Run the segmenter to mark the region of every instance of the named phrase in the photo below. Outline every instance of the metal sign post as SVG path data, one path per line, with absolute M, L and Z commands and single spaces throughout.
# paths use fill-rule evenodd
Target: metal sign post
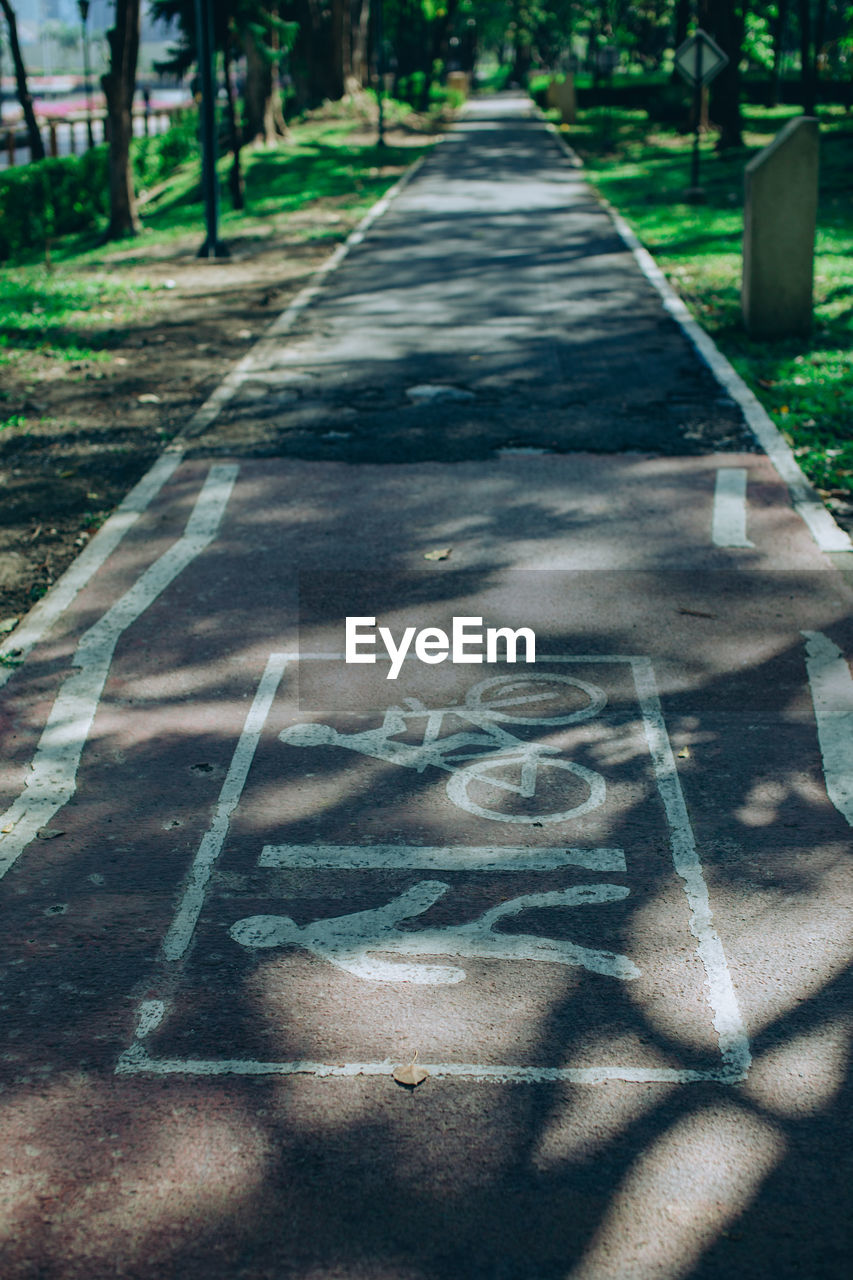
M 700 150 L 699 148 L 703 89 L 713 81 L 729 62 L 728 57 L 712 38 L 700 28 L 695 33 L 682 43 L 675 55 L 675 67 L 684 80 L 693 87 L 695 127 L 691 167 L 691 185 L 687 194 L 690 201 L 699 202 L 705 197 L 699 183 Z

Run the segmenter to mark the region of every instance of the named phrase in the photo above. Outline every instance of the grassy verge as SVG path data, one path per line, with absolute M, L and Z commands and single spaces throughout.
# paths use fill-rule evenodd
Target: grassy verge
M 200 160 L 194 159 L 182 164 L 143 207 L 144 230 L 137 239 L 104 245 L 96 234 L 69 235 L 52 244 L 50 265 L 36 252 L 5 265 L 0 275 L 0 367 L 36 354 L 64 362 L 103 361 L 126 329 L 144 318 L 151 286 L 136 272 L 126 270 L 160 262 L 167 254 L 185 250 L 189 256 L 204 238 L 204 214 L 200 189 Z M 290 139 L 278 146 L 243 151 L 246 209 L 239 212 L 230 208 L 226 176 L 231 158 L 220 160 L 221 191 L 220 237 L 245 255 L 283 238 L 296 249 L 310 242 L 336 243 L 430 143 L 412 134 L 408 145 L 387 145 L 379 150 L 363 120 L 326 119 L 294 125 Z M 0 391 L 0 427 L 5 423 Z
M 853 179 L 849 163 L 853 132 L 853 119 L 838 108 L 821 112 L 821 183 L 815 267 L 815 320 L 810 338 L 768 342 L 750 341 L 741 324 L 740 301 L 743 171 L 747 162 L 795 112 L 793 108 L 746 108 L 744 149 L 718 156 L 712 135 L 702 143 L 700 181 L 707 195 L 704 205 L 687 204 L 683 196 L 689 184 L 692 139 L 650 124 L 644 112 L 597 109 L 582 113 L 579 123 L 563 134 L 584 160 L 588 175 L 603 196 L 624 215 L 691 309 L 760 400 L 792 446 L 805 472 L 840 515 L 853 515 Z
M 50 265 L 34 251 L 0 268 L 0 490 L 4 515 L 0 525 L 0 625 L 22 616 L 49 588 L 159 452 L 296 293 L 371 204 L 434 139 L 417 127 L 405 131 L 391 116 L 387 147 L 378 152 L 367 112 L 348 117 L 327 107 L 321 116 L 294 126 L 291 137 L 274 148 L 245 151 L 247 202 L 245 213 L 232 211 L 224 180 L 220 232 L 232 251 L 229 260 L 201 261 L 195 255 L 205 235 L 198 160 L 180 161 L 179 137 L 170 141 L 171 172 L 164 184 L 150 153 L 138 167 L 156 187 L 143 207 L 144 234 L 115 244 L 99 244 L 97 230 L 50 240 Z

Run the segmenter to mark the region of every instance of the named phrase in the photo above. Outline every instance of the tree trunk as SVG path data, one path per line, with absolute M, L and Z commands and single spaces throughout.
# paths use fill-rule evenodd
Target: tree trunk
M 686 39 L 688 34 L 688 28 L 691 11 L 691 0 L 677 0 L 674 18 L 674 49 L 677 51 Z M 682 84 L 681 74 L 673 67 L 671 78 L 674 83 Z
M 804 114 L 811 116 L 815 113 L 816 101 L 815 67 L 812 51 L 812 36 L 811 7 L 810 0 L 799 0 L 798 6 L 800 23 L 801 81 Z
M 116 0 L 115 25 L 107 34 L 110 50 L 110 69 L 100 80 L 106 97 L 109 133 L 109 163 L 110 217 L 107 239 L 116 239 L 136 235 L 141 228 L 136 212 L 130 149 L 132 137 L 132 109 L 135 87 L 140 31 L 140 0 Z
M 774 25 L 773 42 L 773 64 L 769 104 L 772 108 L 780 104 L 782 93 L 782 63 L 790 0 L 778 0 L 778 11 Z
M 236 210 L 243 210 L 245 206 L 245 192 L 240 160 L 241 134 L 238 117 L 238 112 L 232 74 L 232 56 L 231 36 L 229 31 L 224 42 L 224 71 L 226 94 L 226 106 L 232 157 L 232 164 L 229 174 L 229 185 L 232 201 L 232 207 Z
M 743 146 L 740 107 L 740 77 L 739 66 L 742 56 L 746 11 L 746 0 L 739 4 L 737 0 L 700 0 L 699 14 L 700 26 L 712 36 L 729 58 L 728 64 L 711 84 L 710 106 L 712 118 L 720 130 L 718 149 L 724 150 Z
M 45 150 L 36 120 L 31 96 L 28 89 L 27 74 L 20 47 L 17 29 L 16 16 L 9 0 L 0 0 L 0 4 L 8 27 L 10 48 L 14 66 L 18 99 L 23 111 L 29 137 L 31 156 L 34 161 L 45 159 Z
M 333 101 L 338 101 L 344 96 L 346 75 L 346 36 L 345 27 L 348 22 L 348 6 L 344 0 L 331 0 L 330 13 L 331 29 L 328 42 L 329 56 L 328 98 Z
M 360 0 L 360 6 L 357 11 L 355 5 L 351 6 L 352 28 L 352 70 L 354 78 L 363 89 L 369 81 L 368 46 L 370 11 L 370 5 L 369 0 Z
M 279 137 L 286 136 L 288 132 L 283 112 L 280 95 L 277 90 L 274 63 L 261 47 L 249 28 L 244 35 L 244 47 L 247 59 L 244 98 L 244 136 L 246 140 L 272 145 Z

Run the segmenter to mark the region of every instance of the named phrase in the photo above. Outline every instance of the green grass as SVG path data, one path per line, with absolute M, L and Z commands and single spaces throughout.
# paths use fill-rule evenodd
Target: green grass
M 106 279 L 89 281 L 69 276 L 64 271 L 53 272 L 40 265 L 6 269 L 0 275 L 0 366 L 16 361 L 23 352 L 33 352 L 66 361 L 105 360 L 110 357 L 103 346 L 116 340 L 116 318 L 119 313 L 126 322 L 129 312 L 139 307 L 139 291 Z
M 395 178 L 385 172 L 385 168 L 410 164 L 420 153 L 419 148 L 353 144 L 347 139 L 357 126 L 357 122 L 311 122 L 294 127 L 292 141 L 279 147 L 243 151 L 246 209 L 242 212 L 231 210 L 226 177 L 232 163 L 229 156 L 219 161 L 221 198 L 220 227 L 225 240 L 230 234 L 262 238 L 286 227 L 290 214 L 332 201 L 341 212 L 361 213 L 377 200 Z M 150 235 L 187 232 L 203 226 L 199 163 L 188 163 L 175 177 L 167 191 L 145 208 L 145 219 Z M 301 237 L 315 239 L 338 235 L 332 223 L 320 222 L 299 229 Z
M 764 405 L 793 448 L 808 477 L 824 492 L 848 500 L 853 490 L 853 186 L 849 158 L 853 144 L 853 120 L 839 108 L 821 111 L 821 179 L 815 266 L 815 311 L 813 332 L 809 338 L 758 343 L 748 338 L 741 323 L 740 288 L 744 166 L 796 112 L 790 107 L 768 109 L 746 107 L 743 149 L 717 155 L 714 135 L 702 140 L 700 182 L 707 196 L 704 205 L 688 204 L 683 196 L 689 185 L 692 139 L 650 124 L 644 111 L 588 110 L 565 136 L 583 158 L 590 178 L 603 196 L 623 214 L 695 314 Z
M 138 238 L 105 246 L 96 235 L 70 235 L 52 244 L 50 268 L 34 254 L 6 265 L 0 275 L 0 367 L 33 353 L 69 362 L 109 360 L 111 348 L 121 343 L 124 330 L 143 314 L 150 286 L 138 280 L 122 283 L 121 266 L 145 266 L 157 250 L 204 237 L 204 214 L 200 189 L 200 159 L 182 164 L 157 196 L 142 207 L 144 230 Z M 428 146 L 392 147 L 353 142 L 349 136 L 362 125 L 359 120 L 323 120 L 295 124 L 288 140 L 273 148 L 243 151 L 246 191 L 246 211 L 231 210 L 226 177 L 231 161 L 227 155 L 220 160 L 220 236 L 224 241 L 239 240 L 243 246 L 281 234 L 300 241 L 341 240 L 351 225 L 395 181 L 401 167 L 413 162 Z

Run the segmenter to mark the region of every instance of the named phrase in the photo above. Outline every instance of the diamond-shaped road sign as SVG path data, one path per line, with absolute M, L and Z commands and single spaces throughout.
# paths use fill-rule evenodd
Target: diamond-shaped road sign
M 693 87 L 698 82 L 704 86 L 710 83 L 723 69 L 729 63 L 729 58 L 711 37 L 700 28 L 695 33 L 686 39 L 676 51 L 674 65 L 685 80 Z

